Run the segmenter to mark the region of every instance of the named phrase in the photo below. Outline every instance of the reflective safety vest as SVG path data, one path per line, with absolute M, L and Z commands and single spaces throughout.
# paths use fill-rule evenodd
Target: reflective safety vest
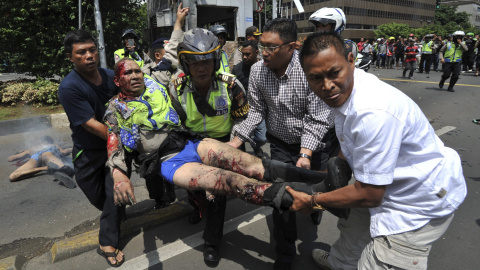
M 433 41 L 429 41 L 429 42 L 425 44 L 425 42 L 422 46 L 422 54 L 430 54 L 434 53 L 432 51 L 431 45 L 432 46 Z
M 181 94 L 181 85 L 177 86 L 178 99 L 187 116 L 184 124 L 188 129 L 200 134 L 206 135 L 213 138 L 219 138 L 228 135 L 232 130 L 234 123 L 231 113 L 231 101 L 229 93 L 228 85 L 222 81 L 216 80 L 217 86 L 217 90 L 209 90 L 208 104 L 215 110 L 216 114 L 215 116 L 202 115 L 202 114 L 198 112 L 194 99 L 192 90 L 187 87 L 192 84 L 188 75 L 185 91 Z
M 119 60 L 125 57 L 127 57 L 134 60 L 139 66 L 141 69 L 144 65 L 144 61 L 136 51 L 134 52 L 135 58 L 132 57 L 129 53 L 125 54 L 125 49 L 123 48 L 121 49 L 119 49 L 114 52 L 115 63 Z
M 144 78 L 146 89 L 142 95 L 136 99 L 132 100 L 123 100 L 115 99 L 114 102 L 116 118 L 120 132 L 120 138 L 122 143 L 127 151 L 131 151 L 137 149 L 138 143 L 140 139 L 139 130 L 160 131 L 172 126 L 180 126 L 180 120 L 177 113 L 172 106 L 170 98 L 166 89 L 163 85 L 157 82 L 149 76 L 145 74 Z
M 227 54 L 223 51 L 222 50 L 222 55 L 220 63 L 220 67 L 218 71 L 219 72 L 230 73 L 230 70 L 228 62 L 228 58 Z
M 448 42 L 447 45 L 447 47 L 444 54 L 444 58 L 445 62 L 461 62 L 462 60 L 462 53 L 461 46 L 460 44 L 456 45 L 452 42 Z

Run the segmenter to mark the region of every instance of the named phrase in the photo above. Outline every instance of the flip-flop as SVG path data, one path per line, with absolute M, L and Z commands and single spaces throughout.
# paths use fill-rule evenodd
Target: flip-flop
M 480 124 L 480 119 L 473 119 L 472 122 L 476 124 Z
M 125 255 L 123 256 L 123 260 L 119 262 L 116 258 L 116 257 L 118 254 L 119 250 L 117 249 L 114 250 L 114 252 L 105 252 L 99 248 L 97 248 L 97 253 L 106 259 L 107 263 L 111 266 L 114 267 L 118 267 L 122 265 L 124 263 L 125 259 Z M 115 264 L 112 264 L 108 258 L 113 258 L 111 257 L 115 258 L 116 262 Z

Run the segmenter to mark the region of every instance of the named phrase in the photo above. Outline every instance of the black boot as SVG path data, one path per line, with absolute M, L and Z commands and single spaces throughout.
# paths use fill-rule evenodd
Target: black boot
M 262 163 L 265 169 L 263 180 L 269 182 L 274 182 L 278 178 L 284 179 L 288 181 L 296 182 L 313 183 L 318 183 L 322 181 L 326 178 L 327 174 L 315 171 L 297 167 L 293 165 L 269 159 L 263 159 Z
M 310 186 L 304 183 L 292 182 L 284 182 L 284 180 L 280 178 L 276 179 L 271 187 L 267 188 L 264 193 L 264 201 L 270 206 L 281 212 L 284 210 L 288 210 L 293 203 L 293 197 L 285 190 L 285 186 L 289 186 L 294 190 L 306 193 L 310 195 L 316 192 L 323 192 L 321 193 L 332 191 L 338 189 L 347 185 L 352 176 L 352 172 L 347 162 L 344 160 L 337 157 L 334 157 L 329 160 L 327 165 L 328 171 L 328 176 L 325 181 L 318 184 L 315 184 Z M 347 218 L 349 213 L 349 209 L 338 209 L 332 208 L 327 210 L 338 217 Z
M 452 79 L 454 78 L 450 79 L 448 90 L 448 91 L 453 92 L 455 92 L 453 88 L 456 83 L 458 80 L 459 79 Z
M 61 172 L 66 174 L 71 177 L 75 176 L 74 175 L 74 169 L 72 168 L 73 167 L 67 166 L 66 165 L 58 169 L 58 172 Z
M 282 178 L 277 178 L 270 187 L 265 190 L 263 200 L 270 206 L 276 209 L 280 212 L 287 211 L 293 203 L 293 197 L 286 191 L 285 187 L 289 186 L 296 191 L 304 192 L 310 195 L 316 192 L 326 192 L 324 184 L 323 186 L 323 190 L 314 190 L 313 186 L 319 186 L 317 185 L 310 186 L 304 183 L 296 182 L 285 182 Z
M 55 171 L 54 174 L 54 178 L 58 180 L 65 186 L 68 188 L 72 189 L 76 187 L 75 181 L 73 180 L 74 172 L 73 168 L 72 168 L 68 166 L 63 166 Z M 47 164 L 47 168 L 51 163 L 51 162 Z
M 445 81 L 445 79 L 441 78 L 441 81 L 439 83 L 439 88 L 442 89 L 444 85 Z
M 54 163 L 52 162 L 48 162 L 47 165 L 47 172 L 50 174 L 54 174 L 60 167 Z

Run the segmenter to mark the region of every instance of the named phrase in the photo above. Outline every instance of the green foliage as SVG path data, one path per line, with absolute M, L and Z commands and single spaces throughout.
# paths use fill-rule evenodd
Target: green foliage
M 29 72 L 33 75 L 44 77 L 55 75 L 65 76 L 73 67 L 63 49 L 63 39 L 67 33 L 78 28 L 78 0 L 31 0 L 27 1 L 3 0 L 0 6 L 0 46 L 3 50 L 0 54 L 0 63 L 8 59 L 16 72 Z M 121 45 L 120 38 L 123 28 L 134 28 L 141 36 L 142 30 L 146 28 L 147 21 L 146 12 L 146 3 L 140 0 L 99 0 L 106 47 L 107 65 L 113 68 L 113 52 Z M 95 33 L 94 0 L 83 0 L 82 5 L 82 28 Z
M 399 24 L 392 22 L 392 23 L 380 25 L 375 32 L 375 37 L 383 37 L 387 38 L 391 36 L 396 38 L 399 36 L 407 37 L 409 33 L 414 33 L 418 37 L 422 37 L 428 34 L 433 34 L 440 35 L 444 37 L 458 30 L 462 30 L 466 32 L 476 32 L 476 29 L 468 22 L 468 18 L 470 15 L 465 12 L 456 12 L 457 7 L 451 6 L 441 5 L 439 9 L 436 9 L 435 16 L 435 24 L 427 24 L 419 28 L 411 28 L 406 24 Z
M 10 83 L 3 88 L 1 92 L 2 96 L 1 100 L 3 105 L 9 105 L 14 106 L 21 102 L 28 104 L 47 105 L 59 105 L 58 94 L 58 89 L 59 83 L 41 79 L 40 79 L 34 82 L 14 82 Z
M 465 12 L 458 12 L 457 14 L 457 7 L 455 6 L 440 5 L 440 8 L 436 10 L 435 15 L 435 20 L 436 24 L 445 25 L 450 24 L 448 23 L 453 23 L 456 25 L 464 26 L 468 25 L 469 17 L 470 15 Z
M 10 84 L 7 86 L 2 90 L 2 103 L 8 104 L 13 106 L 14 105 L 21 100 L 25 92 L 26 92 L 30 93 L 32 88 L 32 84 L 30 83 L 24 83 L 20 82 L 22 83 L 14 83 Z
M 388 37 L 393 37 L 398 38 L 398 36 L 400 36 L 407 37 L 408 35 L 411 31 L 408 25 L 406 24 L 400 24 L 393 22 L 392 23 L 380 25 L 376 31 L 375 29 L 375 36 L 378 37 L 383 37 L 386 39 L 390 38 Z

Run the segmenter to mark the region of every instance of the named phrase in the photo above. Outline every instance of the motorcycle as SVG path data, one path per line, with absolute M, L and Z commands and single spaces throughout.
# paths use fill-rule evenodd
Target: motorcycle
M 355 64 L 355 67 L 363 70 L 367 73 L 369 69 L 372 61 L 372 56 L 368 55 L 364 55 L 358 52 L 357 57 Z

